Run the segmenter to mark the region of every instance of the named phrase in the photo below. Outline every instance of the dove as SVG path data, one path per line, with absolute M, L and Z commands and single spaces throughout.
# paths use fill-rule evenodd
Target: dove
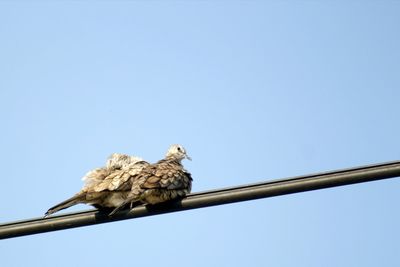
M 110 217 L 130 203 L 131 210 L 133 208 L 133 204 L 156 204 L 184 197 L 191 192 L 192 180 L 191 174 L 186 170 L 184 168 L 181 162 L 184 158 L 191 159 L 187 154 L 185 149 L 180 145 L 172 145 L 168 150 L 164 159 L 161 160 L 154 164 L 150 164 L 144 167 L 136 176 L 132 181 L 132 187 L 130 192 L 125 201 L 113 210 L 109 215 Z
M 58 204 L 51 208 L 45 213 L 45 217 L 50 215 L 63 209 L 65 209 L 77 204 L 83 203 L 92 205 L 97 208 L 115 208 L 125 201 L 130 191 L 132 184 L 132 178 L 141 171 L 141 169 L 149 164 L 138 157 L 115 153 L 108 158 L 108 159 L 105 167 L 95 169 L 87 173 L 82 179 L 85 183 L 82 189 L 72 197 Z

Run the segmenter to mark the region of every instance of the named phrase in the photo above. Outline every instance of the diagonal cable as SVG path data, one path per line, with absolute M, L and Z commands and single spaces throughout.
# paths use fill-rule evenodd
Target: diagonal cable
M 400 161 L 390 162 L 327 172 L 294 177 L 285 179 L 275 180 L 259 183 L 208 191 L 190 194 L 187 198 L 170 203 L 162 204 L 154 206 L 139 206 L 130 211 L 123 211 L 117 214 L 113 218 L 108 217 L 108 213 L 96 210 L 54 216 L 47 218 L 37 218 L 1 224 L 0 225 L 0 239 L 3 239 L 66 229 L 104 223 L 174 212 L 207 207 L 257 199 L 327 188 L 392 178 L 400 176 Z

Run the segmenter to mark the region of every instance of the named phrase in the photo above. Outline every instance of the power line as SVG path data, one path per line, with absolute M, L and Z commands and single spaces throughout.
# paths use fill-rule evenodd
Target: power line
M 113 218 L 108 217 L 108 213 L 96 210 L 55 216 L 47 218 L 38 218 L 2 224 L 0 226 L 0 239 L 3 239 L 66 229 L 97 224 L 142 217 L 187 210 L 257 199 L 308 191 L 332 187 L 392 178 L 400 176 L 400 161 L 384 163 L 322 173 L 313 174 L 285 179 L 268 181 L 260 183 L 246 185 L 191 194 L 186 198 L 179 201 L 153 206 L 139 206 L 130 211 L 123 211 L 117 214 Z

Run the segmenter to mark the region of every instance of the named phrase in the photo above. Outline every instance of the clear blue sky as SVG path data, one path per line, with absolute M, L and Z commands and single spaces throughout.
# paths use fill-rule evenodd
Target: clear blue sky
M 400 39 L 400 3 L 396 1 L 156 1 L 61 1 L 2 1 L 0 5 L 0 95 L 2 191 L 0 198 L 0 220 L 5 222 L 41 216 L 49 207 L 71 196 L 82 187 L 81 177 L 90 169 L 103 165 L 107 156 L 114 152 L 136 154 L 153 163 L 162 157 L 171 143 L 183 144 L 194 161 L 184 163 L 194 178 L 193 192 L 399 159 Z M 0 241 L 1 266 L 280 266 L 312 267 L 329 266 L 400 266 L 399 199 L 400 184 L 396 179 L 317 191 L 114 223 Z M 80 205 L 67 211 L 86 210 L 88 206 Z

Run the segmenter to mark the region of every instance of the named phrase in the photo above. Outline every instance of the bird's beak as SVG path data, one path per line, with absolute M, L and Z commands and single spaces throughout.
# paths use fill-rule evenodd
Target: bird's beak
M 186 157 L 186 158 L 191 161 L 192 161 L 191 156 L 190 158 L 187 154 Z

